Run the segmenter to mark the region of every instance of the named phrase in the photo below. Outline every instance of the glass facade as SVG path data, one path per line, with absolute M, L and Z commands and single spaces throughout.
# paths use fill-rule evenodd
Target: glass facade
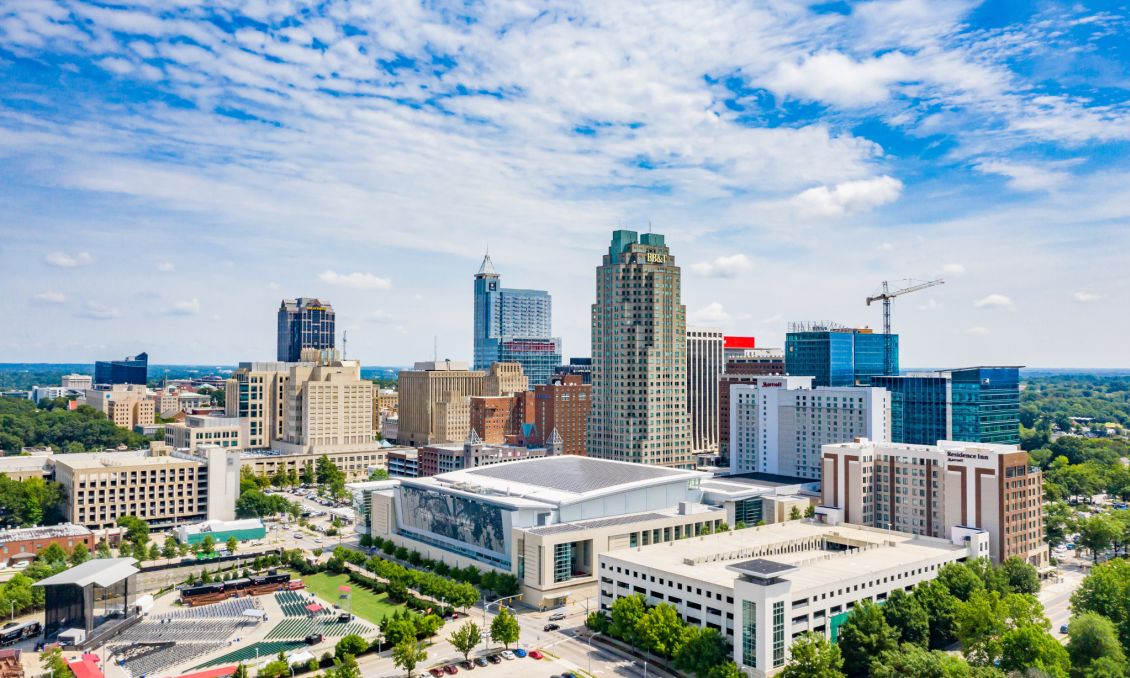
M 547 291 L 503 288 L 488 254 L 474 280 L 474 369 L 487 370 L 493 362 L 517 362 L 521 364 L 531 387 L 547 383 L 554 370 L 561 362 L 561 339 L 551 337 L 552 301 Z
M 1019 444 L 1019 367 L 976 367 L 943 371 L 921 376 L 875 377 L 871 385 L 887 388 L 891 392 L 892 442 L 934 445 L 940 440 L 986 443 Z
M 134 356 L 127 357 L 123 360 L 111 361 L 99 361 L 95 363 L 92 383 L 109 385 L 118 384 L 130 384 L 145 385 L 147 381 L 147 375 L 148 355 L 144 352 Z
M 784 605 L 783 601 L 773 602 L 773 645 L 772 649 L 773 657 L 773 667 L 778 667 L 783 666 L 785 659 L 784 626 Z
M 281 303 L 278 313 L 277 346 L 277 360 L 285 362 L 300 362 L 302 350 L 308 348 L 320 350 L 335 348 L 335 313 L 331 304 L 312 298 L 298 298 L 291 300 L 285 300 Z
M 574 548 L 572 543 L 559 543 L 554 546 L 554 582 L 557 583 L 567 581 L 572 577 L 573 554 Z
M 744 666 L 751 668 L 757 668 L 757 632 L 756 603 L 748 600 L 742 600 L 742 662 Z
M 891 393 L 891 442 L 912 444 L 935 445 L 940 440 L 947 440 L 949 435 L 948 404 L 949 380 L 941 376 L 920 377 L 912 376 L 876 376 L 870 385 L 885 388 Z
M 837 386 L 870 385 L 871 377 L 887 374 L 885 355 L 889 342 L 892 355 L 892 367 L 889 374 L 898 374 L 898 335 L 884 335 L 848 329 L 789 332 L 786 337 L 785 360 L 785 370 L 788 375 L 814 377 L 813 386 Z
M 735 500 L 735 525 L 739 522 L 749 527 L 755 526 L 763 520 L 763 502 L 760 496 L 749 499 Z

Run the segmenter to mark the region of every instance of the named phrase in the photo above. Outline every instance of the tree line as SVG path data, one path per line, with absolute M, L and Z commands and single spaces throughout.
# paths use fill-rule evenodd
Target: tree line
M 43 400 L 38 406 L 30 400 L 11 398 L 0 398 L 0 450 L 8 454 L 19 454 L 24 447 L 49 447 L 58 453 L 75 453 L 112 449 L 122 445 L 133 449 L 145 446 L 149 439 L 142 435 L 117 426 L 106 418 L 102 412 L 86 405 L 80 405 L 74 410 L 69 410 L 65 399 Z

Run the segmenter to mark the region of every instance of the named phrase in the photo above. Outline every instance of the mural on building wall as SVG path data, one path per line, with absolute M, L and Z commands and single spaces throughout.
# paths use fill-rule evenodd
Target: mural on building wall
M 403 525 L 425 533 L 430 533 L 503 555 L 507 553 L 505 544 L 502 509 L 497 506 L 437 491 L 409 486 L 402 486 L 401 492 L 404 514 L 401 518 Z

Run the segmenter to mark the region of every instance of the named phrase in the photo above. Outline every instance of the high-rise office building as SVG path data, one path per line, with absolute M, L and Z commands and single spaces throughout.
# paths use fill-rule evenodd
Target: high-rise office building
M 397 439 L 402 445 L 420 446 L 441 443 L 463 442 L 470 430 L 470 397 L 482 395 L 485 375 L 483 371 L 470 369 L 466 362 L 445 360 L 437 361 L 417 362 L 413 370 L 401 370 L 398 375 L 399 415 Z
M 563 454 L 586 455 L 585 440 L 588 419 L 591 409 L 591 384 L 584 383 L 581 375 L 560 375 L 552 378 L 549 384 L 535 386 L 533 397 L 534 417 L 534 436 L 529 443 L 544 446 L 555 433 L 561 438 Z
M 93 385 L 135 384 L 143 386 L 147 384 L 147 377 L 148 355 L 144 352 L 134 356 L 127 357 L 123 360 L 96 361 L 94 368 Z
M 884 387 L 892 393 L 892 442 L 931 445 L 941 440 L 953 440 L 975 443 L 1019 444 L 1019 367 L 997 367 L 973 367 L 899 376 L 877 376 L 872 378 L 872 385 Z
M 692 426 L 692 450 L 697 453 L 718 451 L 719 431 L 719 378 L 723 371 L 723 335 L 721 330 L 697 327 L 687 327 L 687 406 Z
M 830 323 L 791 323 L 786 337 L 785 356 L 786 373 L 795 376 L 814 376 L 813 386 L 836 386 L 869 385 L 872 376 L 898 375 L 898 335 L 887 335 L 873 332 L 869 329 L 849 328 Z M 891 368 L 888 372 L 885 359 L 888 343 L 891 353 Z
M 303 349 L 313 349 L 320 350 L 335 348 L 335 311 L 330 303 L 314 298 L 300 298 L 283 300 L 280 305 L 278 313 L 277 348 L 277 360 L 284 362 L 300 362 Z
M 547 383 L 554 370 L 561 363 L 561 340 L 551 336 L 552 303 L 549 292 L 538 290 L 502 288 L 500 277 L 487 253 L 474 280 L 474 370 L 485 370 L 494 362 L 520 362 L 531 386 Z
M 724 337 L 725 365 L 724 372 L 719 376 L 718 401 L 719 431 L 719 453 L 724 463 L 728 463 L 729 458 L 730 412 L 731 385 L 744 383 L 755 383 L 758 375 L 785 375 L 784 350 L 777 348 L 755 348 L 753 337 Z
M 133 384 L 116 384 L 85 391 L 86 404 L 103 412 L 111 422 L 122 428 L 133 429 L 139 426 L 152 425 L 155 421 L 155 406 L 145 386 Z
M 989 552 L 985 554 L 998 563 L 1014 555 L 1038 567 L 1046 566 L 1049 554 L 1044 538 L 1042 504 L 1042 474 L 1038 467 L 1030 467 L 1027 453 L 1013 445 L 943 441 L 928 445 L 860 441 L 823 447 L 822 455 L 822 505 L 815 510 L 822 521 L 835 524 L 843 522 L 934 537 L 957 539 L 966 531 L 979 529 L 989 532 Z
M 820 479 L 822 447 L 827 444 L 849 442 L 857 438 L 868 438 L 884 442 L 890 440 L 890 395 L 880 387 L 812 387 L 812 376 L 757 376 L 753 384 L 741 384 L 731 387 L 730 473 L 758 472 L 813 479 Z
M 592 307 L 592 353 L 593 365 L 592 406 L 587 434 L 589 457 L 682 468 L 693 467 L 690 424 L 686 404 L 686 315 L 680 300 L 681 272 L 665 243 L 664 235 L 620 230 L 613 232 L 611 246 L 597 270 L 596 302 Z

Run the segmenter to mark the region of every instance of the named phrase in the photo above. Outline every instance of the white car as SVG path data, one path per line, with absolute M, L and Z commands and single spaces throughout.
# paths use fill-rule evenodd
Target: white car
M 503 658 L 507 660 L 511 660 L 515 659 L 515 655 L 509 650 L 503 650 L 500 654 Z
M 317 538 L 315 538 L 314 542 L 317 544 L 323 544 L 325 540 L 319 537 Z

